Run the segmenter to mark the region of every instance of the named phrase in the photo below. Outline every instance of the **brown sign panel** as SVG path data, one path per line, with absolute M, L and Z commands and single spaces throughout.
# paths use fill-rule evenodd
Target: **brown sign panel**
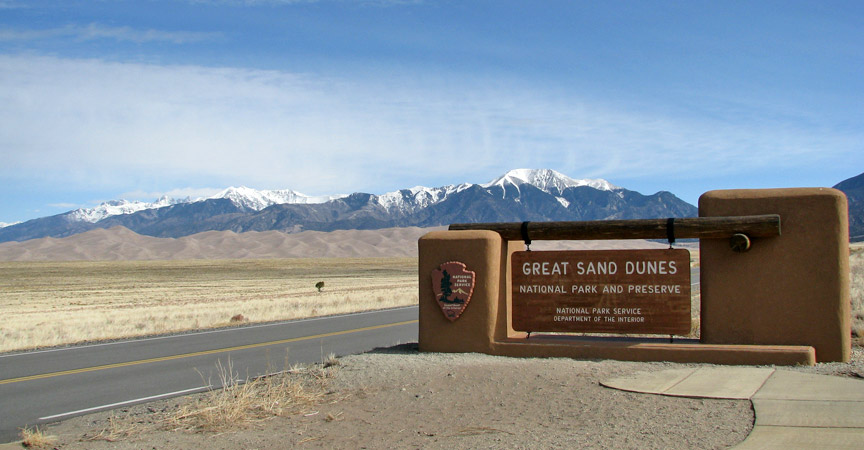
M 439 269 L 433 270 L 432 275 L 433 290 L 438 304 L 447 319 L 453 321 L 459 318 L 467 306 L 472 296 L 475 283 L 475 272 L 469 271 L 464 263 L 452 261 L 440 265 Z
M 691 328 L 689 251 L 685 249 L 660 249 L 656 250 L 540 251 L 515 252 L 512 256 L 512 319 L 514 330 L 534 332 L 540 331 L 559 332 L 687 335 Z

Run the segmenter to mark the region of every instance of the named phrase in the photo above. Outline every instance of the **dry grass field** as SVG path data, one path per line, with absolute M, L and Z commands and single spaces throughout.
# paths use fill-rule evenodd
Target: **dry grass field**
M 142 261 L 0 262 L 0 309 L 4 317 L 0 330 L 0 352 L 89 341 L 225 326 L 245 322 L 264 322 L 412 305 L 418 302 L 416 258 L 318 258 L 312 259 Z M 315 285 L 323 280 L 324 285 L 320 292 Z
M 850 274 L 851 280 L 850 285 L 851 295 L 852 325 L 853 343 L 864 347 L 864 243 L 851 244 L 850 259 Z

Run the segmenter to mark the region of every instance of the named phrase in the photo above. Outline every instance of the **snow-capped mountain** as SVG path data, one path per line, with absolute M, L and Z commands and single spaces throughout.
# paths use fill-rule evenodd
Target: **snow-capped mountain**
M 127 214 L 184 203 L 192 203 L 208 199 L 227 199 L 240 208 L 259 211 L 274 205 L 287 204 L 320 204 L 347 197 L 346 195 L 309 196 L 289 189 L 277 190 L 258 190 L 244 186 L 236 187 L 231 186 L 208 198 L 193 198 L 174 199 L 165 195 L 154 202 L 119 200 L 105 202 L 93 208 L 81 208 L 67 213 L 67 220 L 95 223 L 108 217 Z M 611 191 L 619 188 L 602 179 L 574 179 L 550 169 L 515 169 L 487 183 L 479 185 L 484 188 L 501 187 L 503 196 L 507 197 L 507 186 L 514 186 L 518 192 L 520 186 L 528 184 L 552 195 L 566 208 L 570 203 L 560 195 L 565 189 L 571 187 L 587 186 L 600 190 Z M 377 196 L 377 203 L 387 211 L 405 213 L 411 213 L 446 200 L 449 196 L 469 188 L 472 184 L 465 183 L 458 185 L 451 185 L 435 188 L 421 186 L 390 192 Z
M 224 198 L 230 200 L 239 207 L 259 211 L 273 205 L 282 204 L 318 204 L 345 197 L 348 195 L 312 196 L 308 196 L 289 189 L 281 190 L 258 190 L 243 186 L 239 187 L 230 187 L 209 198 L 212 199 Z
M 480 185 L 485 188 L 493 186 L 499 186 L 503 187 L 510 185 L 517 187 L 526 184 L 531 185 L 543 191 L 556 196 L 560 195 L 567 187 L 574 187 L 587 186 L 598 190 L 611 191 L 616 190 L 620 188 L 603 179 L 574 179 L 554 170 L 548 169 L 516 169 L 510 171 L 499 177 L 487 183 Z
M 562 221 L 674 217 L 691 217 L 697 214 L 696 208 L 667 192 L 645 195 L 616 186 L 603 179 L 574 179 L 553 170 L 516 169 L 483 184 L 466 183 L 432 188 L 421 186 L 381 194 L 355 193 L 350 195 L 308 196 L 289 190 L 262 191 L 244 187 L 231 187 L 209 198 L 176 200 L 164 197 L 152 203 L 123 201 L 107 202 L 95 208 L 83 209 L 0 228 L 0 242 L 47 237 L 62 237 L 97 228 L 123 226 L 140 234 L 161 237 L 178 237 L 211 230 L 228 230 L 236 232 L 278 230 L 286 233 L 306 230 L 369 229 L 412 226 L 427 227 L 469 222 Z
M 0 242 L 25 240 L 44 237 L 64 237 L 98 228 L 125 227 L 139 234 L 160 237 L 179 237 L 212 230 L 229 230 L 235 232 L 276 230 L 291 233 L 306 230 L 328 231 L 344 229 L 371 229 L 414 226 L 425 227 L 474 222 L 567 221 L 683 217 L 697 216 L 697 208 L 664 191 L 646 195 L 616 186 L 603 179 L 574 179 L 553 170 L 516 169 L 483 184 L 466 183 L 432 188 L 420 186 L 376 195 L 365 193 L 311 197 L 290 190 L 262 191 L 243 187 L 227 189 L 209 198 L 175 200 L 165 197 L 151 203 L 121 201 L 107 202 L 95 208 L 78 210 L 0 227 Z M 850 209 L 850 229 L 858 240 L 862 239 L 861 187 L 863 174 L 835 186 L 847 193 Z
M 404 213 L 408 213 L 423 209 L 443 201 L 451 195 L 462 191 L 473 185 L 465 183 L 458 185 L 452 185 L 436 188 L 431 188 L 420 186 L 387 193 L 377 196 L 377 203 L 388 211 L 399 211 Z
M 502 194 L 505 198 L 508 194 L 508 187 L 514 187 L 516 192 L 514 197 L 517 202 L 521 194 L 520 186 L 529 185 L 537 188 L 553 196 L 565 208 L 570 207 L 570 202 L 562 196 L 565 189 L 585 186 L 604 191 L 614 191 L 620 188 L 603 179 L 574 179 L 550 169 L 515 169 L 481 186 L 488 189 L 494 186 L 502 187 Z
M 530 185 L 555 197 L 557 201 L 565 207 L 569 206 L 569 202 L 561 196 L 566 188 L 585 186 L 604 191 L 614 191 L 620 188 L 602 179 L 574 179 L 552 169 L 514 169 L 487 183 L 480 184 L 480 188 L 489 189 L 495 187 L 501 188 L 502 197 L 506 198 L 508 194 L 508 187 L 513 187 L 519 195 L 521 185 Z M 475 185 L 467 183 L 456 185 L 451 185 L 435 188 L 420 186 L 387 193 L 378 196 L 378 203 L 388 211 L 414 212 L 446 200 L 452 195 L 463 191 Z
M 22 222 L 18 222 L 10 223 L 0 222 L 0 228 L 2 228 L 14 225 L 21 223 Z
M 153 202 L 130 201 L 124 200 L 116 200 L 104 202 L 93 208 L 81 208 L 66 213 L 67 220 L 72 221 L 95 223 L 108 217 L 125 214 L 131 214 L 142 210 L 155 209 L 190 200 L 177 200 L 164 196 Z
M 104 202 L 94 208 L 81 208 L 66 213 L 67 220 L 74 222 L 84 222 L 95 223 L 112 216 L 131 214 L 140 211 L 156 209 L 178 204 L 193 203 L 209 199 L 227 199 L 240 208 L 258 211 L 270 206 L 278 204 L 318 204 L 347 196 L 345 195 L 319 196 L 308 196 L 292 190 L 258 190 L 242 186 L 240 187 L 229 187 L 210 197 L 204 198 L 200 197 L 196 198 L 187 197 L 182 199 L 175 199 L 168 196 L 164 196 L 153 202 L 131 201 L 122 199 Z

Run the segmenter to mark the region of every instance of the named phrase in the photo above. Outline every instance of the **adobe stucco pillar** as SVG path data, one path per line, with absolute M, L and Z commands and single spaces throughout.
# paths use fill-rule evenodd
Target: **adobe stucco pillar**
M 435 231 L 425 235 L 419 239 L 419 349 L 425 352 L 475 352 L 490 353 L 501 317 L 506 317 L 506 308 L 499 308 L 502 298 L 502 249 L 507 249 L 499 234 L 491 231 Z M 475 284 L 473 294 L 462 315 L 454 321 L 447 319 L 441 311 L 433 292 L 431 275 L 442 263 L 457 261 L 465 264 L 468 270 L 475 272 Z
M 814 346 L 818 362 L 849 361 L 851 350 L 848 225 L 847 199 L 841 191 L 827 188 L 798 188 L 794 189 L 727 190 L 706 192 L 699 200 L 699 215 L 704 217 L 770 214 L 779 214 L 781 218 L 781 237 L 754 239 L 749 252 L 734 253 L 726 239 L 704 239 L 700 241 L 701 317 L 701 342 L 711 344 L 765 344 Z

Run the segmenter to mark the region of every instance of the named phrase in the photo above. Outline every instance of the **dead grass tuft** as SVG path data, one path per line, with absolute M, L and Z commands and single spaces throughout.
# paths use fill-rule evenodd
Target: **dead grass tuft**
M 324 369 L 323 364 L 286 366 L 286 370 L 255 378 L 242 380 L 235 371 L 230 360 L 225 364 L 217 360 L 216 373 L 220 387 L 196 396 L 189 397 L 186 402 L 158 411 L 148 407 L 148 413 L 130 412 L 122 416 L 110 416 L 99 429 L 85 433 L 80 440 L 84 442 L 96 441 L 119 442 L 157 430 L 197 433 L 219 433 L 235 431 L 271 418 L 298 414 L 313 415 L 320 412 L 309 412 L 313 406 L 327 400 L 332 403 L 339 401 L 342 397 L 327 397 L 334 393 L 328 385 L 339 363 Z M 328 421 L 338 421 L 342 419 L 341 412 L 324 418 Z M 28 436 L 33 435 L 34 441 L 39 435 L 28 430 Z
M 341 361 L 338 359 L 334 353 L 329 353 L 322 363 L 323 368 L 327 369 L 328 368 L 337 366 L 341 365 Z
M 173 430 L 184 430 L 192 432 L 221 432 L 245 427 L 252 423 L 274 417 L 301 413 L 307 408 L 321 401 L 326 394 L 326 385 L 318 372 L 329 369 L 312 370 L 295 367 L 279 374 L 264 376 L 252 379 L 240 380 L 229 359 L 227 366 L 217 362 L 217 371 L 222 388 L 212 390 L 197 400 L 181 407 L 177 412 L 166 419 L 166 427 Z M 303 377 L 308 373 L 313 377 Z
M 46 435 L 36 427 L 32 429 L 26 427 L 21 429 L 19 434 L 22 440 L 22 445 L 27 448 L 41 449 L 45 448 L 49 448 L 53 446 L 57 439 L 55 436 Z
M 138 423 L 134 423 L 114 416 L 108 418 L 108 424 L 98 432 L 90 436 L 85 436 L 83 440 L 88 441 L 99 441 L 116 442 L 131 437 L 136 436 L 143 433 L 151 428 Z

